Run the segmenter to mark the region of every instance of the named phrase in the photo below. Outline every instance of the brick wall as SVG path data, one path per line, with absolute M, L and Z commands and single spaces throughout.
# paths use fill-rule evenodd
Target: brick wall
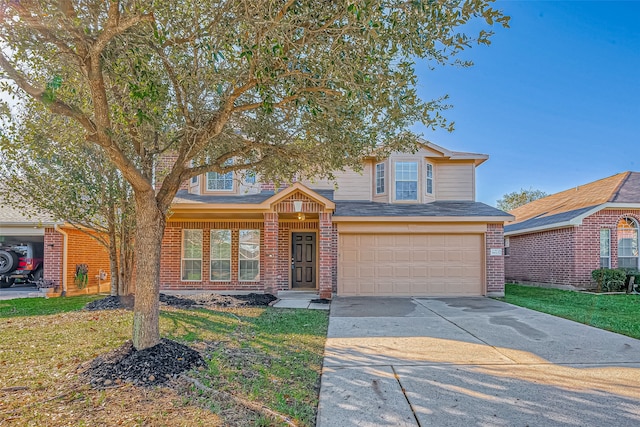
M 110 291 L 110 267 L 108 250 L 85 232 L 69 228 L 64 229 L 68 236 L 67 265 L 67 295 L 91 294 L 101 292 L 106 293 Z M 86 289 L 78 289 L 74 281 L 77 264 L 87 264 L 88 268 L 88 283 Z M 98 281 L 97 276 L 101 270 L 107 273 L 107 279 Z
M 49 281 L 53 281 L 55 286 L 61 286 L 62 282 L 62 277 L 63 239 L 63 235 L 52 228 L 46 228 L 44 236 L 43 279 Z
M 486 273 L 487 295 L 492 296 L 504 296 L 505 275 L 503 249 L 504 240 L 503 235 L 503 224 L 487 224 L 487 229 L 485 237 L 486 251 Z M 500 249 L 500 256 L 491 255 L 491 249 Z
M 338 266 L 333 262 L 337 259 L 332 251 L 334 247 L 334 227 L 332 221 L 332 217 L 331 213 L 319 213 L 319 237 L 318 241 L 319 249 L 319 281 L 318 286 L 320 297 L 330 299 L 332 295 L 333 283 L 333 277 Z
M 509 255 L 505 257 L 505 274 L 507 281 L 519 281 L 564 284 L 571 284 L 574 280 L 574 252 L 575 228 L 571 227 L 517 236 L 510 236 L 510 242 Z
M 160 288 L 167 290 L 227 290 L 250 291 L 263 291 L 265 274 L 264 225 L 263 221 L 206 221 L 202 222 L 168 222 L 163 238 L 161 256 Z M 238 281 L 238 248 L 239 230 L 248 230 L 251 229 L 260 229 L 260 281 Z M 210 281 L 210 233 L 212 229 L 230 229 L 232 234 L 231 281 Z M 203 231 L 203 238 L 202 281 L 181 281 L 181 263 L 182 229 L 197 229 Z
M 623 217 L 632 217 L 640 222 L 640 209 L 606 209 L 585 218 L 580 226 L 510 237 L 510 255 L 505 258 L 505 273 L 507 280 L 569 285 L 584 287 L 592 285 L 591 271 L 598 268 L 600 264 L 600 228 L 607 228 L 611 230 L 611 268 L 617 268 L 617 223 Z

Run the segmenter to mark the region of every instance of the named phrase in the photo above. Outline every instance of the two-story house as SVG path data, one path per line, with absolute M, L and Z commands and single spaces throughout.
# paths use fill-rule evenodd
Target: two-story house
M 262 183 L 256 175 L 235 173 L 209 173 L 193 178 L 186 189 L 177 194 L 166 229 L 162 249 L 161 288 L 175 290 L 220 290 L 276 292 L 280 290 L 316 290 L 325 299 L 332 295 L 429 296 L 504 295 L 503 223 L 512 216 L 475 200 L 475 168 L 488 159 L 487 155 L 451 151 L 426 141 L 416 153 L 395 153 L 382 160 L 373 158 L 365 159 L 362 172 L 346 171 L 335 174 L 335 181 L 301 181 L 277 191 L 272 183 Z

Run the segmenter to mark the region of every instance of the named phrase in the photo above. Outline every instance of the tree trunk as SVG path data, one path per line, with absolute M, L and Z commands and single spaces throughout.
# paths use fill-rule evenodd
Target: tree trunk
M 118 264 L 117 241 L 115 222 L 115 214 L 113 204 L 109 208 L 108 229 L 109 245 L 108 252 L 109 250 L 110 272 L 110 296 L 118 296 L 118 285 L 119 277 Z
M 154 346 L 160 342 L 159 323 L 159 281 L 161 246 L 166 220 L 164 215 L 158 207 L 153 189 L 146 191 L 135 192 L 136 210 L 136 237 L 135 242 L 137 254 L 136 259 L 136 275 L 133 329 L 133 344 L 136 349 L 140 350 Z

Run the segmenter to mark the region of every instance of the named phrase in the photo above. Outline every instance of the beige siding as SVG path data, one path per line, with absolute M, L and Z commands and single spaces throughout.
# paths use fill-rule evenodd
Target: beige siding
M 475 167 L 473 162 L 439 162 L 435 164 L 434 178 L 435 194 L 436 200 L 468 200 L 473 201 L 475 198 Z
M 372 167 L 369 161 L 364 166 L 362 172 L 356 172 L 350 169 L 343 171 L 334 172 L 335 180 L 300 180 L 302 184 L 312 189 L 335 189 L 334 198 L 337 200 L 371 200 L 372 192 Z
M 345 296 L 367 296 L 371 295 L 390 296 L 476 296 L 484 294 L 483 269 L 483 234 L 339 234 L 338 294 Z

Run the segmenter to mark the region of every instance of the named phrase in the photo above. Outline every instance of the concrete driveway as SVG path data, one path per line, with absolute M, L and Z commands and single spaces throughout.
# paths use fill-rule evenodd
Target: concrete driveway
M 640 426 L 640 341 L 559 318 L 485 298 L 426 299 L 353 297 L 333 299 L 323 369 L 317 425 L 321 427 L 348 426 Z

